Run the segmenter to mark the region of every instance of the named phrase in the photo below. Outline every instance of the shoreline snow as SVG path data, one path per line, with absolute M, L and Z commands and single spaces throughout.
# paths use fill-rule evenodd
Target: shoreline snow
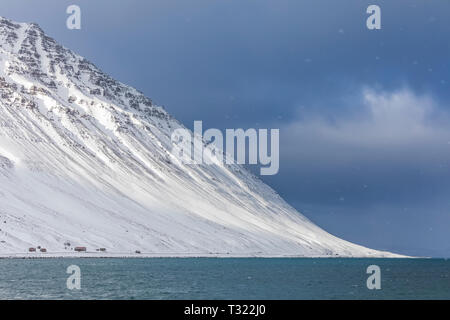
M 325 256 L 321 255 L 313 256 L 274 254 L 237 254 L 215 253 L 208 254 L 204 253 L 180 254 L 175 254 L 171 253 L 165 254 L 157 253 L 151 254 L 147 253 L 141 254 L 117 253 L 97 253 L 86 253 L 75 254 L 71 253 L 48 253 L 26 254 L 19 253 L 17 254 L 0 254 L 0 259 L 59 259 L 68 258 L 66 259 L 89 258 L 99 258 L 103 259 L 112 258 L 124 259 L 145 258 L 180 258 L 178 259 L 190 258 L 265 258 L 269 259 L 274 258 L 302 258 L 307 259 L 312 258 L 337 259 L 335 258 L 362 259 L 404 259 L 427 258 L 429 257 L 413 257 L 409 256 L 392 254 L 384 256 L 380 256 L 374 255 L 373 257 L 367 256 Z

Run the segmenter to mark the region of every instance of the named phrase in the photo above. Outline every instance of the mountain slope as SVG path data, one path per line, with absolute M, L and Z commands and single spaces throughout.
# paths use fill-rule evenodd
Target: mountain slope
M 131 254 L 138 249 L 143 253 L 179 256 L 190 254 L 201 255 L 221 254 L 259 256 L 295 255 L 300 256 L 392 256 L 392 254 L 368 249 L 336 238 L 317 227 L 285 202 L 269 187 L 238 165 L 185 165 L 171 154 L 171 132 L 183 126 L 163 109 L 134 89 L 118 82 L 103 73 L 88 61 L 56 43 L 35 24 L 20 24 L 1 18 L 0 26 L 0 254 L 25 253 L 29 247 L 40 245 L 55 253 L 71 253 L 74 246 L 87 246 L 89 251 L 104 247 L 111 253 Z

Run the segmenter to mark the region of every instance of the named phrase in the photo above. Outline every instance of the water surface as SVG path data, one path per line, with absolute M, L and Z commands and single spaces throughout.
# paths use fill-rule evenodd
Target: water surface
M 267 259 L 261 258 L 184 258 L 110 259 L 73 259 L 63 258 L 61 259 L 0 259 L 0 299 L 450 299 L 450 260 L 436 259 L 316 259 L 292 258 Z M 369 290 L 366 285 L 367 277 L 366 270 L 368 266 L 375 264 L 381 268 L 381 290 Z M 66 281 L 69 276 L 66 272 L 69 265 L 78 265 L 81 270 L 81 290 L 67 290 Z

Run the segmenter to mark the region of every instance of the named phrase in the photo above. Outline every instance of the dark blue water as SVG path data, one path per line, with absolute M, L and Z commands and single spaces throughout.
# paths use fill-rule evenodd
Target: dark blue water
M 190 258 L 186 259 L 166 258 L 138 259 L 0 259 L 0 299 L 450 299 L 450 260 L 435 259 L 241 259 Z M 367 276 L 366 271 L 368 265 L 378 265 L 381 269 L 381 290 L 369 290 L 366 285 Z M 65 271 L 69 265 L 78 265 L 81 270 L 81 290 L 68 290 L 65 282 L 69 276 Z

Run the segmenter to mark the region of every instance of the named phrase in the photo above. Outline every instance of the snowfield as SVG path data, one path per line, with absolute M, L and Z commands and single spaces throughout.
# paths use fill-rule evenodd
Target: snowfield
M 331 235 L 312 223 L 284 201 L 269 187 L 239 165 L 185 165 L 171 154 L 171 133 L 183 125 L 135 89 L 118 82 L 103 73 L 90 62 L 58 44 L 35 24 L 18 23 L 2 18 L 0 22 L 0 257 L 135 256 L 264 256 L 365 257 L 398 257 L 394 254 L 373 250 L 347 242 Z M 47 253 L 28 253 L 29 248 L 46 247 Z M 74 253 L 76 246 L 87 247 L 87 253 Z M 107 252 L 96 252 L 100 248 L 105 248 Z

